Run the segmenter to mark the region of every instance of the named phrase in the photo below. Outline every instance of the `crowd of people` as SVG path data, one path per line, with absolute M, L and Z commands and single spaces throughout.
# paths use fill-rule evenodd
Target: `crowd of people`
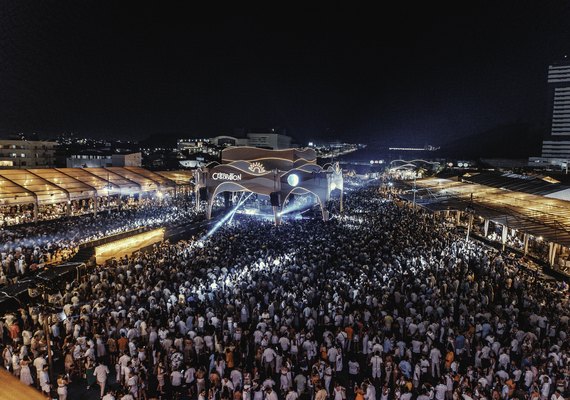
M 317 219 L 289 221 L 280 226 L 241 215 L 211 236 L 155 245 L 152 251 L 142 252 L 98 266 L 84 281 L 71 283 L 51 301 L 63 309 L 66 317 L 42 314 L 35 306 L 25 307 L 1 320 L 4 365 L 24 383 L 35 385 L 46 394 L 53 390 L 66 400 L 69 381 L 78 381 L 104 399 L 293 400 L 387 400 L 526 399 L 559 400 L 570 397 L 569 292 L 566 283 L 542 278 L 522 268 L 518 261 L 473 240 L 466 242 L 464 234 L 419 210 L 413 210 L 381 195 L 377 187 L 348 191 L 343 213 L 326 222 Z M 61 374 L 50 383 L 46 363 L 46 342 L 51 339 Z M 40 324 L 49 317 L 50 338 L 44 337 Z
M 80 244 L 142 227 L 166 226 L 176 223 L 192 223 L 201 217 L 194 207 L 194 200 L 188 197 L 170 198 L 148 198 L 142 199 L 137 202 L 136 207 L 126 207 L 118 211 L 100 213 L 96 216 L 90 214 L 72 218 L 43 222 L 38 224 L 17 226 L 0 229 L 0 285 L 7 282 L 9 278 L 21 276 L 43 265 L 58 262 L 63 262 L 74 256 Z

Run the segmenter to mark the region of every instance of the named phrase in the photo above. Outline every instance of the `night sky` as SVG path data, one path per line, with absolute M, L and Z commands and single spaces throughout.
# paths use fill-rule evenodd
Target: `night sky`
M 547 108 L 546 72 L 549 64 L 570 53 L 570 8 L 567 1 L 526 1 L 462 2 L 436 7 L 434 2 L 402 2 L 401 8 L 347 10 L 309 9 L 271 9 L 220 15 L 223 5 L 211 10 L 179 9 L 158 1 L 152 7 L 133 2 L 129 7 L 115 8 L 120 1 L 0 1 L 0 135 L 36 132 L 49 135 L 68 131 L 83 136 L 142 139 L 150 135 L 203 136 L 232 133 L 235 128 L 257 129 L 283 127 L 300 142 L 322 138 L 409 144 L 441 144 L 452 139 L 514 122 L 526 122 L 539 126 L 545 123 Z

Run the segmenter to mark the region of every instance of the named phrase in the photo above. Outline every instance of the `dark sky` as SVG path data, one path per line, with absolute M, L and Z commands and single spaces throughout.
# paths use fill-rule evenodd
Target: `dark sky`
M 435 2 L 401 2 L 400 8 L 348 10 L 309 9 L 271 10 L 220 15 L 225 6 L 210 10 L 173 8 L 160 1 L 147 7 L 133 1 L 128 8 L 123 1 L 0 1 L 0 135 L 22 132 L 58 133 L 71 132 L 86 136 L 142 139 L 152 134 L 201 135 L 206 136 L 232 132 L 234 128 L 284 127 L 301 142 L 326 137 L 370 142 L 437 143 L 511 122 L 544 123 L 546 108 L 546 74 L 548 65 L 570 51 L 570 9 L 567 1 L 477 1 L 435 6 Z

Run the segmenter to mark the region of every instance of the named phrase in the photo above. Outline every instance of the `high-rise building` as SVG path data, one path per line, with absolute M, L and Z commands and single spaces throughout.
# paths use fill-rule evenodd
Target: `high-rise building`
M 272 130 L 271 132 L 263 133 L 248 133 L 247 136 L 248 141 L 248 145 L 254 147 L 258 147 L 276 150 L 286 149 L 291 147 L 291 137 L 284 135 L 276 133 Z
M 563 61 L 549 66 L 548 73 L 549 99 L 549 136 L 543 140 L 542 149 L 542 157 L 531 157 L 530 163 L 544 164 L 566 168 L 570 160 L 570 61 L 565 58 Z
M 57 146 L 57 142 L 53 141 L 25 140 L 8 140 L 0 139 L 0 169 L 7 168 L 50 168 L 55 166 L 55 151 Z

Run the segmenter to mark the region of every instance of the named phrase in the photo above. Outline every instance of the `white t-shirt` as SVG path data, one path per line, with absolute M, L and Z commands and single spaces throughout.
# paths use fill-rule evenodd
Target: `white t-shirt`
M 95 375 L 98 382 L 102 382 L 106 380 L 108 375 L 110 371 L 106 365 L 101 364 L 94 368 L 94 375 Z
M 172 386 L 181 386 L 182 384 L 182 380 L 183 376 L 180 372 L 175 370 L 171 374 L 171 380 Z
M 435 390 L 435 399 L 438 400 L 444 400 L 445 398 L 445 392 L 447 391 L 447 387 L 445 384 L 439 383 L 441 384 L 436 385 Z

